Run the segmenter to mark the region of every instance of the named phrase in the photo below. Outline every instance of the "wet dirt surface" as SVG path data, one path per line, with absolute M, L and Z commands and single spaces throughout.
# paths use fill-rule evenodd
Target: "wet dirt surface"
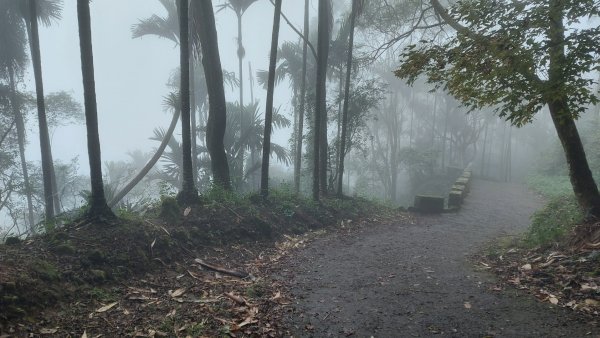
M 496 237 L 517 234 L 528 227 L 530 215 L 543 203 L 521 185 L 475 180 L 471 191 L 459 213 L 416 217 L 414 224 L 387 224 L 362 227 L 347 233 L 333 232 L 314 241 L 284 262 L 278 278 L 289 281 L 294 299 L 293 309 L 287 319 L 287 325 L 295 336 L 304 337 L 427 337 L 432 336 L 469 337 L 597 337 L 600 330 L 570 310 L 539 302 L 532 295 L 510 288 L 498 288 L 494 275 L 477 268 L 469 258 Z

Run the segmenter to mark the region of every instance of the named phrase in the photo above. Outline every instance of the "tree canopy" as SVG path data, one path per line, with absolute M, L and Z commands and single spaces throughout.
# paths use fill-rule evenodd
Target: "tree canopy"
M 565 34 L 564 41 L 565 61 L 559 83 L 550 80 L 549 70 L 551 42 L 551 13 L 554 9 L 552 2 L 537 0 L 526 2 L 486 1 L 459 1 L 447 11 L 438 5 L 436 9 L 456 31 L 441 42 L 434 37 L 424 39 L 418 44 L 410 45 L 402 55 L 402 65 L 394 72 L 397 76 L 413 82 L 421 75 L 425 75 L 429 82 L 444 88 L 470 108 L 494 107 L 500 115 L 519 126 L 532 121 L 533 117 L 558 92 L 566 95 L 570 113 L 576 119 L 589 105 L 599 103 L 595 87 L 596 80 L 589 73 L 599 69 L 600 27 L 593 24 L 593 18 L 597 18 L 600 10 L 599 1 L 561 1 L 559 10 L 564 14 Z

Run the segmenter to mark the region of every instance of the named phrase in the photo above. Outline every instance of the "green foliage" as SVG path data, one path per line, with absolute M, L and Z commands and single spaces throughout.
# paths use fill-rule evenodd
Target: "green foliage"
M 87 293 L 90 298 L 97 301 L 105 303 L 116 301 L 118 299 L 118 295 L 116 295 L 114 290 L 107 289 L 95 287 L 91 288 Z
M 525 244 L 531 246 L 544 245 L 558 240 L 570 231 L 576 225 L 580 223 L 583 219 L 583 215 L 573 195 L 564 195 L 551 198 L 549 203 L 545 207 L 534 214 L 532 218 L 532 223 L 528 231 L 525 235 L 524 240 Z
M 160 217 L 164 218 L 167 222 L 174 222 L 178 220 L 180 216 L 181 212 L 180 207 L 175 197 L 164 197 L 161 201 L 161 206 Z
M 57 269 L 54 265 L 46 261 L 42 260 L 35 260 L 31 265 L 32 271 L 36 276 L 45 281 L 55 281 L 60 279 L 60 274 Z
M 543 196 L 549 198 L 556 198 L 564 196 L 572 195 L 573 193 L 572 187 L 569 178 L 566 176 L 553 176 L 541 175 L 537 174 L 529 177 L 527 181 L 528 185 Z
M 567 176 L 557 176 L 535 175 L 528 178 L 528 185 L 543 196 L 549 199 L 549 202 L 532 216 L 532 223 L 528 231 L 524 237 L 525 244 L 529 246 L 544 245 L 558 240 L 576 225 L 582 222 L 583 215 L 573 193 L 571 184 Z
M 600 63 L 598 58 L 600 29 L 597 25 L 576 25 L 581 21 L 586 22 L 598 17 L 600 10 L 600 3 L 590 0 L 580 1 L 536 0 L 528 2 L 526 7 L 522 2 L 479 0 L 475 1 L 459 1 L 450 7 L 447 20 L 459 32 L 442 42 L 435 36 L 421 41 L 419 45 L 411 45 L 405 50 L 400 68 L 394 74 L 413 83 L 420 75 L 425 75 L 429 82 L 445 89 L 467 106 L 475 109 L 487 106 L 494 107 L 499 114 L 517 126 L 531 122 L 534 115 L 551 100 L 561 96 L 565 100 L 569 109 L 565 113 L 576 119 L 589 105 L 598 103 L 597 93 L 593 86 L 595 82 L 588 74 L 597 69 Z M 558 38 L 564 45 L 565 61 L 556 55 L 556 40 L 562 33 L 560 26 L 563 20 L 565 27 L 565 39 Z M 553 65 L 554 73 L 549 70 Z

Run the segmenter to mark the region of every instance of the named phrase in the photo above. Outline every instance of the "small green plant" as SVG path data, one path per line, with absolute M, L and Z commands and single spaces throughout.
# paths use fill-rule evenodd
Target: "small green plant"
M 551 198 L 548 204 L 542 209 L 536 212 L 532 217 L 532 223 L 528 231 L 524 237 L 524 243 L 530 246 L 544 245 L 558 240 L 576 225 L 582 222 L 583 215 L 574 196 L 572 195 L 564 195 Z
M 113 291 L 111 290 L 100 288 L 95 287 L 88 291 L 88 296 L 92 299 L 96 300 L 103 303 L 115 301 L 117 297 Z
M 202 319 L 200 322 L 192 324 L 188 327 L 186 331 L 189 336 L 195 337 L 199 337 L 203 334 L 206 327 L 206 319 Z
M 164 219 L 169 222 L 175 222 L 179 219 L 181 211 L 178 203 L 175 197 L 163 197 L 161 203 L 161 207 L 160 216 Z

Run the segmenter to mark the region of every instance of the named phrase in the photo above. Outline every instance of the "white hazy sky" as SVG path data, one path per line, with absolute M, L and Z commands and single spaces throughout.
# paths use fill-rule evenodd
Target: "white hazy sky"
M 156 142 L 148 140 L 156 126 L 167 129 L 171 116 L 164 112 L 162 102 L 168 90 L 165 84 L 172 70 L 179 65 L 179 49 L 170 41 L 149 36 L 139 39 L 131 39 L 131 26 L 141 18 L 146 18 L 154 14 L 163 15 L 165 11 L 157 0 L 96 0 L 91 2 L 92 35 L 101 146 L 103 161 L 127 159 L 127 152 L 137 149 L 148 151 L 157 146 Z M 45 93 L 63 90 L 72 92 L 75 98 L 83 104 L 78 31 L 75 0 L 65 0 L 62 20 L 51 27 L 40 27 L 40 37 Z M 243 18 L 243 34 L 246 56 L 244 60 L 245 102 L 249 102 L 250 92 L 248 86 L 247 62 L 251 60 L 253 70 L 268 69 L 268 60 L 273 14 L 273 7 L 268 0 L 259 0 L 248 9 Z M 79 155 L 81 173 L 88 173 L 86 136 L 84 124 L 58 128 L 52 135 L 53 156 L 65 162 Z M 217 27 L 222 64 L 225 70 L 238 72 L 236 50 L 237 20 L 232 11 L 225 10 L 216 14 Z M 291 0 L 283 2 L 283 10 L 297 28 L 302 26 L 304 0 Z M 36 123 L 29 123 L 28 159 L 35 161 L 40 158 Z M 282 83 L 276 92 L 275 107 L 281 105 L 283 111 L 291 111 L 287 84 Z M 280 42 L 299 38 L 282 20 Z M 288 131 L 280 131 L 273 141 L 287 144 Z M 27 90 L 34 91 L 33 77 L 31 69 L 25 81 Z M 264 89 L 254 87 L 255 96 L 264 104 Z M 237 101 L 237 92 L 229 92 L 228 100 Z M 311 15 L 317 14 L 314 4 L 311 8 Z M 212 2 L 215 7 L 224 1 L 216 0 Z

